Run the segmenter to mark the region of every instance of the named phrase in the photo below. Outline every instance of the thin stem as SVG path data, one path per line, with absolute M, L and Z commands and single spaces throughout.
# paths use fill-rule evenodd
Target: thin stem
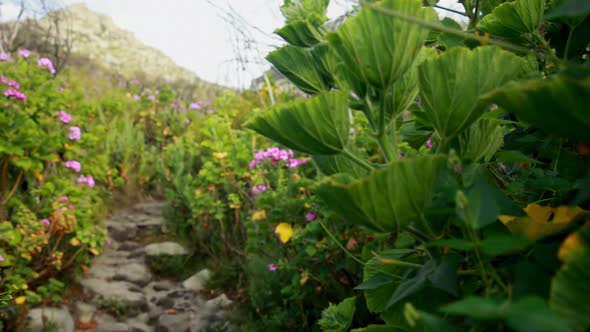
M 474 12 L 473 25 L 475 26 L 477 22 L 478 18 L 479 10 L 479 0 L 476 0 L 475 10 Z
M 576 27 L 576 25 L 572 26 L 571 26 L 568 34 L 568 38 L 566 44 L 564 54 L 564 60 L 568 60 L 569 53 L 571 46 L 571 42 L 573 38 L 573 35 L 575 31 Z
M 434 7 L 443 10 L 447 11 L 464 16 L 468 17 L 469 16 L 465 13 L 460 11 L 445 7 L 437 5 L 432 6 Z
M 522 54 L 528 54 L 532 52 L 529 49 L 498 40 L 464 32 L 463 31 L 447 27 L 439 23 L 432 22 L 419 18 L 405 15 L 393 10 L 377 6 L 363 1 L 363 6 L 376 11 L 419 25 L 426 28 L 439 31 L 461 37 L 467 39 L 472 39 L 484 43 L 495 45 L 514 52 Z
M 555 64 L 559 66 L 561 64 L 561 60 L 557 57 L 553 51 L 553 50 L 546 40 L 537 32 L 538 33 L 534 33 L 534 36 L 541 44 Z
M 372 171 L 374 168 L 367 162 L 363 160 L 346 149 L 345 148 L 342 152 L 344 156 L 348 157 L 350 160 L 356 163 L 367 170 Z

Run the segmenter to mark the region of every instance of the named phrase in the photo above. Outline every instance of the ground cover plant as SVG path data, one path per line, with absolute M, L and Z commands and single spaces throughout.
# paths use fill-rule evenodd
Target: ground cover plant
M 588 151 L 590 78 L 587 63 L 589 37 L 579 29 L 588 22 L 588 8 L 576 1 L 519 0 L 508 2 L 463 1 L 469 21 L 469 34 L 453 28 L 460 25 L 447 19 L 440 21 L 432 8 L 416 0 L 364 1 L 354 14 L 333 32 L 325 27 L 327 1 L 286 1 L 281 8 L 287 24 L 276 32 L 289 44 L 269 54 L 267 59 L 310 98 L 267 110 L 248 123 L 249 127 L 286 147 L 311 155 L 322 174 L 311 189 L 321 205 L 322 214 L 340 217 L 321 224 L 349 222 L 362 228 L 363 233 L 387 238 L 384 250 L 372 252 L 372 258 L 363 261 L 363 282 L 353 286 L 357 294 L 327 308 L 318 324 L 326 331 L 337 331 L 448 330 L 582 331 L 588 329 L 588 291 L 584 279 L 588 269 L 587 218 Z M 380 163 L 366 153 L 366 140 L 358 140 L 355 113 L 364 115 L 362 131 L 379 146 Z M 366 319 L 365 305 L 369 312 L 379 314 L 379 319 Z M 364 314 L 367 326 L 359 325 L 355 320 Z

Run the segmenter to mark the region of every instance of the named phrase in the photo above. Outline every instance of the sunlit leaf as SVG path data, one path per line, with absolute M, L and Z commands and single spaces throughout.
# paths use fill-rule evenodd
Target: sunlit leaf
M 322 173 L 326 175 L 331 175 L 339 173 L 347 173 L 352 175 L 356 177 L 362 177 L 368 175 L 368 170 L 351 161 L 350 159 L 342 155 L 315 155 L 313 159 Z
M 286 243 L 290 240 L 293 235 L 294 232 L 292 226 L 288 223 L 284 223 L 284 222 L 278 224 L 275 229 L 275 233 L 279 238 L 282 243 Z
M 280 143 L 292 149 L 311 154 L 327 155 L 340 153 L 347 144 L 349 132 L 348 96 L 343 93 L 330 92 L 321 94 L 312 98 L 272 109 L 257 117 L 249 123 L 248 127 L 271 139 Z
M 358 15 L 349 19 L 334 33 L 328 34 L 326 38 L 347 66 L 341 69 L 349 71 L 353 78 L 370 84 L 376 87 L 384 87 L 398 79 L 410 68 L 428 35 L 428 30 L 416 24 L 410 24 L 386 14 L 365 7 Z M 431 7 L 423 8 L 420 0 L 386 0 L 376 4 L 402 14 L 428 20 L 436 20 L 436 14 Z
M 491 160 L 492 156 L 501 148 L 504 142 L 503 128 L 499 125 L 497 120 L 491 119 L 481 119 L 477 121 L 461 134 L 459 136 L 460 154 L 463 159 L 470 160 L 477 162 L 483 161 L 487 163 Z
M 489 14 L 483 17 L 477 26 L 481 30 L 490 33 L 491 35 L 512 38 L 519 38 L 522 34 L 535 32 L 538 28 L 544 11 L 545 0 L 515 0 L 517 1 L 503 3 L 497 7 Z
M 323 206 L 335 212 L 349 221 L 366 226 L 379 231 L 396 232 L 413 221 L 419 221 L 425 209 L 430 203 L 432 197 L 434 184 L 439 170 L 445 163 L 445 156 L 424 156 L 423 157 L 411 158 L 393 162 L 382 170 L 374 171 L 367 177 L 345 184 L 339 183 L 331 177 L 324 181 L 317 187 L 316 194 L 323 200 Z
M 496 47 L 486 46 L 471 50 L 464 48 L 452 48 L 435 59 L 427 60 L 419 67 L 420 94 L 425 112 L 424 115 L 444 140 L 452 139 L 477 120 L 484 113 L 487 103 L 480 101 L 480 96 L 504 84 L 517 76 L 524 64 L 523 60 L 515 55 Z
M 316 67 L 314 60 L 307 49 L 289 45 L 283 47 L 274 51 L 267 55 L 266 59 L 275 66 L 277 70 L 287 77 L 290 81 L 303 91 L 310 94 L 314 94 L 328 89 L 328 86 L 324 80 L 321 73 Z
M 275 31 L 276 34 L 280 36 L 291 45 L 302 47 L 309 47 L 313 46 L 317 44 L 321 41 L 323 36 L 321 32 L 316 28 L 312 24 L 305 20 L 300 20 L 288 24 L 282 28 Z
M 351 297 L 345 299 L 337 305 L 330 304 L 329 307 L 323 310 L 321 318 L 318 322 L 318 324 L 321 328 L 323 332 L 347 332 L 351 326 L 356 308 L 356 297 Z

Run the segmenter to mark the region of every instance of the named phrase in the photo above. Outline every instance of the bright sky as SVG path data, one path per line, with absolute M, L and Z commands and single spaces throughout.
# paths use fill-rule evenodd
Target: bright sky
M 270 65 L 262 59 L 271 50 L 282 43 L 281 39 L 272 35 L 273 31 L 282 26 L 283 20 L 279 10 L 282 0 L 108 0 L 61 0 L 67 4 L 83 2 L 91 9 L 111 16 L 115 24 L 134 33 L 138 39 L 150 46 L 158 48 L 172 58 L 176 63 L 193 71 L 202 78 L 208 81 L 236 87 L 249 87 L 251 80 L 259 76 Z M 234 42 L 238 32 L 243 32 L 255 40 L 250 51 L 241 53 L 250 61 L 255 61 L 259 63 L 248 63 L 243 67 L 233 60 L 240 55 L 235 52 L 236 46 L 241 49 L 245 49 L 243 44 L 238 45 Z M 334 18 L 345 12 L 353 1 L 349 0 L 332 0 L 329 10 L 329 17 Z M 236 25 L 239 19 L 226 17 L 230 7 L 245 21 L 237 31 L 232 25 Z M 3 19 L 10 15 L 10 8 L 2 8 Z M 448 3 L 454 0 L 442 0 Z

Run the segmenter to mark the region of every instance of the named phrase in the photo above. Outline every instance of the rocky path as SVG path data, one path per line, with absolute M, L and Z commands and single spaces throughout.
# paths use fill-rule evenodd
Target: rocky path
M 149 268 L 151 262 L 158 259 L 189 255 L 187 249 L 175 242 L 158 242 L 144 245 L 146 239 L 163 238 L 166 233 L 166 226 L 162 217 L 163 203 L 157 202 L 145 202 L 117 212 L 106 221 L 110 240 L 102 255 L 96 258 L 81 283 L 85 295 L 84 300 L 73 303 L 68 307 L 36 309 L 30 311 L 27 331 L 55 331 L 72 332 L 79 331 L 102 332 L 173 332 L 224 331 L 229 330 L 229 324 L 223 320 L 224 310 L 232 302 L 223 294 L 217 298 L 206 300 L 199 294 L 213 274 L 206 269 L 181 282 L 159 278 Z

